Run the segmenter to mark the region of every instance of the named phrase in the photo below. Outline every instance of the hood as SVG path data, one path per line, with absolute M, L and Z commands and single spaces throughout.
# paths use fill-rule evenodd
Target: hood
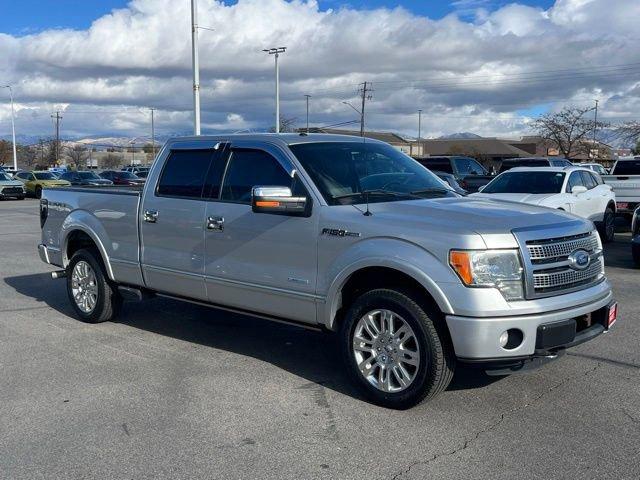
M 25 183 L 15 180 L 0 180 L 0 187 L 23 187 Z
M 540 205 L 545 200 L 550 197 L 557 195 L 557 193 L 545 194 L 516 193 L 498 193 L 492 194 L 476 193 L 471 196 L 489 199 L 500 200 L 513 202 L 526 203 L 536 205 Z
M 511 233 L 514 229 L 531 228 L 539 228 L 543 230 L 547 227 L 560 225 L 567 226 L 571 225 L 586 232 L 593 228 L 590 222 L 559 210 L 519 203 L 474 197 L 462 197 L 379 203 L 369 204 L 373 222 L 369 225 L 379 234 L 406 237 L 417 243 L 429 244 L 435 241 L 448 243 L 450 249 L 454 244 L 459 245 L 461 238 L 466 236 L 470 241 L 465 248 L 478 248 L 478 235 L 482 237 L 482 245 L 491 248 L 511 248 L 517 246 Z

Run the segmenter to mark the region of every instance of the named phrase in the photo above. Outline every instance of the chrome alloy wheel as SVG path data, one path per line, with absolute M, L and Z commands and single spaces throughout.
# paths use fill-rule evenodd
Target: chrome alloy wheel
M 75 265 L 72 272 L 71 283 L 71 288 L 74 300 L 79 309 L 86 314 L 92 313 L 97 303 L 98 295 L 98 290 L 95 273 L 89 263 L 82 260 Z
M 414 332 L 410 325 L 399 315 L 389 310 L 382 309 L 370 311 L 360 318 L 355 328 L 352 345 L 352 351 L 361 375 L 372 385 L 383 392 L 399 392 L 408 388 L 416 377 L 420 364 L 420 355 L 419 346 Z

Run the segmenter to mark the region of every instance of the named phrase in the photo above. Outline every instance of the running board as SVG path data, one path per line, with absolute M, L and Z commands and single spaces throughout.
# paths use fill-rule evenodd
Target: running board
M 150 298 L 154 295 L 142 289 L 132 287 L 122 286 L 118 286 L 118 293 L 122 296 L 123 300 L 133 302 L 139 302 L 146 299 Z

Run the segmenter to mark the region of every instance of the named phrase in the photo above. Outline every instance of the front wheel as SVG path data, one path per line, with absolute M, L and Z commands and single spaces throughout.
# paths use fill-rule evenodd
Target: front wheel
M 406 409 L 445 390 L 451 381 L 455 368 L 455 357 L 447 335 L 435 324 L 436 312 L 428 312 L 411 297 L 402 292 L 389 289 L 375 289 L 361 295 L 350 308 L 342 324 L 340 340 L 345 364 L 352 379 L 361 389 L 365 395 L 375 403 L 388 408 Z
M 611 207 L 607 207 L 604 214 L 603 219 L 600 230 L 601 236 L 603 243 L 612 243 L 615 239 L 615 213 Z
M 35 197 L 36 199 L 40 199 L 42 195 L 42 187 L 40 186 L 36 186 L 35 191 Z
M 93 250 L 81 249 L 74 254 L 67 268 L 67 291 L 73 307 L 80 320 L 89 323 L 100 323 L 113 319 L 119 311 L 122 303 L 122 299 L 116 289 L 108 280 L 104 267 L 97 253 Z

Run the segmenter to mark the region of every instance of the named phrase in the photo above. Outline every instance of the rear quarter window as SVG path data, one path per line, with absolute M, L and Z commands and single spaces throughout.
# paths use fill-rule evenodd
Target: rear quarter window
M 614 175 L 640 175 L 640 159 L 636 160 L 626 160 L 617 162 L 612 173 Z

